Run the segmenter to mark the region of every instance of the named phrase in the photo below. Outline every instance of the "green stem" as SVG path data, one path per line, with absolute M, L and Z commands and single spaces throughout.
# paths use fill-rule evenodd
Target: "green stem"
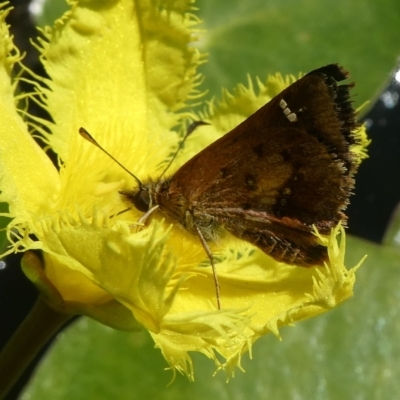
M 59 329 L 66 322 L 73 317 L 73 315 L 60 313 L 51 308 L 39 297 L 33 308 L 29 314 L 19 327 L 0 354 L 0 400 L 4 397 L 13 386 L 37 354 Z

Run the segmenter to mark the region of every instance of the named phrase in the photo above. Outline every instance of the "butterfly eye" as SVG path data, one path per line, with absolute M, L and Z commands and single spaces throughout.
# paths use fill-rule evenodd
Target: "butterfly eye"
M 138 210 L 142 212 L 147 212 L 149 209 L 150 200 L 150 196 L 149 192 L 147 188 L 141 188 L 131 199 L 134 205 L 137 209 Z

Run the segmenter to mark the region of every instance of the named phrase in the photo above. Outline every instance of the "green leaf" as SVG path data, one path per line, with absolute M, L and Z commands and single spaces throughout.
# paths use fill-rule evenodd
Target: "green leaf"
M 51 26 L 55 20 L 61 17 L 69 8 L 66 0 L 45 0 L 43 4 L 40 2 L 36 2 L 36 7 L 33 8 L 37 15 L 37 24 L 41 26 L 47 26 L 45 25 Z M 41 8 L 41 4 L 44 7 Z
M 253 361 L 246 354 L 243 358 L 244 373 L 238 370 L 235 377 L 226 384 L 226 376 L 221 371 L 213 379 L 214 364 L 202 355 L 195 355 L 195 382 L 191 383 L 184 377 L 179 375 L 173 384 L 167 386 L 172 377 L 172 372 L 164 370 L 166 363 L 146 332 L 126 333 L 110 329 L 86 318 L 81 319 L 60 336 L 22 398 L 34 400 L 59 399 L 131 399 L 135 398 L 180 399 L 254 399 L 389 399 L 400 390 L 400 323 L 400 294 L 397 277 L 399 273 L 400 262 L 399 253 L 393 249 L 350 238 L 348 242 L 347 265 L 355 265 L 364 254 L 368 253 L 368 257 L 358 272 L 356 285 L 355 296 L 338 308 L 321 316 L 282 330 L 283 341 L 279 342 L 273 335 L 261 338 L 253 347 Z
M 295 1 L 269 0 L 233 0 L 227 1 L 201 0 L 196 3 L 206 31 L 200 43 L 200 49 L 209 54 L 209 62 L 201 68 L 206 78 L 204 87 L 210 90 L 210 94 L 219 96 L 221 86 L 231 89 L 239 82 L 247 83 L 247 74 L 265 79 L 268 73 L 278 72 L 297 75 L 298 71 L 308 72 L 321 66 L 332 63 L 339 63 L 351 72 L 351 79 L 356 82 L 356 106 L 360 105 L 373 97 L 394 68 L 400 50 L 399 37 L 398 0 L 373 0 L 369 1 L 357 0 L 326 0 L 322 1 L 308 0 Z

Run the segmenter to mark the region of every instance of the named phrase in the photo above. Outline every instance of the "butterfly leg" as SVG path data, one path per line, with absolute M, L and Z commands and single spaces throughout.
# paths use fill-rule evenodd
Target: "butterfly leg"
M 144 224 L 148 218 L 155 210 L 159 208 L 159 205 L 156 205 L 152 207 L 139 219 L 138 223 L 140 224 Z
M 130 229 L 135 228 L 137 228 L 137 232 L 138 231 L 143 227 L 141 226 L 145 224 L 148 218 L 155 210 L 159 208 L 159 205 L 156 205 L 148 210 L 138 221 L 136 224 L 132 225 L 130 225 Z
M 221 309 L 220 298 L 220 287 L 215 267 L 213 255 L 209 247 L 207 242 L 198 226 L 195 226 L 198 235 L 202 245 L 210 261 L 211 266 L 213 274 L 215 287 L 217 303 L 217 306 L 219 310 Z

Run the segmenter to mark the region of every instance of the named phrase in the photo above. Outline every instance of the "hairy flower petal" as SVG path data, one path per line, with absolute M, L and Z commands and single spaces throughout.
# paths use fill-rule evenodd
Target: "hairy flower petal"
M 192 380 L 194 375 L 190 352 L 200 352 L 214 361 L 218 369 L 226 369 L 231 375 L 236 367 L 241 368 L 241 358 L 259 337 L 271 331 L 278 337 L 280 327 L 317 315 L 338 305 L 351 296 L 355 279 L 355 268 L 349 270 L 344 266 L 345 238 L 343 229 L 339 225 L 328 238 L 317 235 L 320 242 L 328 248 L 329 262 L 317 268 L 301 268 L 277 262 L 249 243 L 227 235 L 219 242 L 211 245 L 221 290 L 221 311 L 216 308 L 216 285 L 208 258 L 198 238 L 184 231 L 173 221 L 164 221 L 156 212 L 144 223 L 138 219 L 144 215 L 132 205 L 124 203 L 118 191 L 137 187 L 140 181 L 159 178 L 178 146 L 180 129 L 188 116 L 211 122 L 194 131 L 167 173 L 171 173 L 205 146 L 230 130 L 294 81 L 294 77 L 270 76 L 265 82 L 257 81 L 257 90 L 250 78 L 247 86 L 241 85 L 232 93 L 225 91 L 221 102 L 209 102 L 206 111 L 198 115 L 184 110 L 198 94 L 196 88 L 200 80 L 195 70 L 203 58 L 190 43 L 196 38 L 198 20 L 192 13 L 192 1 L 108 0 L 71 1 L 71 8 L 53 27 L 44 29 L 44 38 L 37 43 L 48 77 L 36 84 L 37 91 L 29 99 L 42 105 L 52 116 L 52 122 L 42 121 L 21 111 L 40 137 L 59 156 L 59 172 L 27 132 L 27 127 L 16 109 L 11 67 L 19 58 L 5 26 L 3 10 L 0 43 L 0 104 L 4 115 L 0 135 L 0 158 L 1 200 L 10 204 L 8 216 L 14 218 L 7 228 L 12 251 L 43 250 L 43 262 L 26 256 L 23 269 L 57 310 L 85 314 L 118 329 L 136 330 L 141 326 L 148 330 L 172 369 L 185 374 Z M 98 148 L 78 135 L 79 127 L 84 127 L 104 148 L 129 170 L 130 174 Z M 368 142 L 366 137 L 354 150 L 363 157 Z

